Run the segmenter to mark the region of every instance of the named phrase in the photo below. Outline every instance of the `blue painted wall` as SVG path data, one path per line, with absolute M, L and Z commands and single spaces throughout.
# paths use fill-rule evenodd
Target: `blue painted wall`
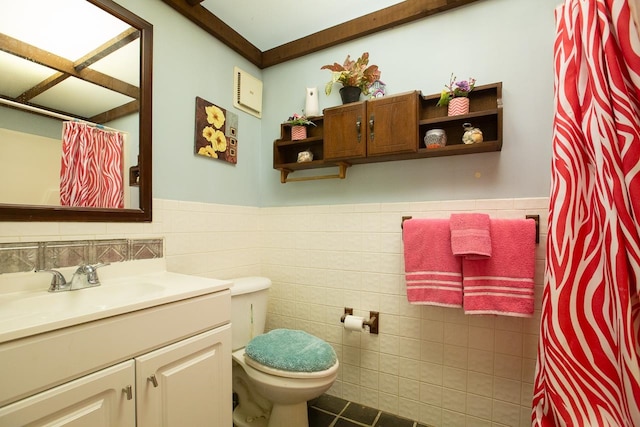
M 434 200 L 474 199 L 548 196 L 553 108 L 553 69 L 554 8 L 558 0 L 485 0 L 319 52 L 263 70 L 258 69 L 159 0 L 117 0 L 154 25 L 154 197 L 167 199 L 253 206 L 274 206 Z M 475 77 L 479 84 L 503 82 L 504 123 L 502 152 L 362 165 L 351 167 L 346 180 L 326 180 L 280 184 L 279 173 L 272 168 L 272 144 L 279 136 L 279 124 L 295 112 L 302 112 L 306 87 L 317 86 L 321 92 L 330 75 L 321 65 L 344 60 L 347 54 L 357 56 L 365 51 L 370 52 L 371 62 L 379 65 L 389 93 L 399 93 L 418 89 L 425 94 L 439 93 L 453 71 L 458 77 Z M 193 155 L 194 107 L 196 95 L 237 113 L 239 117 L 239 163 L 235 166 Z M 263 116 L 261 120 L 233 108 L 233 66 L 238 66 L 264 81 Z M 338 91 L 334 90 L 330 97 L 320 94 L 320 109 L 340 104 Z

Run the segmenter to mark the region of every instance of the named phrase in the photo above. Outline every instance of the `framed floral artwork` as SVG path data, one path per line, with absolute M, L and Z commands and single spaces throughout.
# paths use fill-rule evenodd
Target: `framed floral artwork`
M 196 155 L 207 157 L 224 161 L 234 164 L 237 164 L 238 146 L 238 116 L 235 114 L 199 97 L 196 97 L 195 126 L 195 139 L 194 150 Z

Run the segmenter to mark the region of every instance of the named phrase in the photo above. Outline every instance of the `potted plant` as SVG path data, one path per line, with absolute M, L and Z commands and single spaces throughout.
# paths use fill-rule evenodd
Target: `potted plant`
M 456 77 L 451 73 L 450 83 L 442 90 L 437 106 L 448 106 L 448 116 L 467 114 L 469 111 L 469 93 L 474 89 L 476 81 L 473 77 L 465 80 L 456 81 Z
M 291 126 L 291 140 L 301 140 L 307 138 L 307 126 L 311 125 L 316 126 L 316 124 L 308 119 L 305 115 L 301 115 L 294 113 L 288 120 L 283 123 L 287 124 Z
M 349 54 L 342 65 L 337 63 L 322 66 L 321 69 L 329 69 L 332 73 L 332 77 L 325 87 L 325 94 L 330 95 L 334 83 L 339 83 L 343 85 L 340 91 L 343 103 L 354 102 L 358 100 L 361 93 L 368 94 L 369 88 L 375 81 L 380 79 L 381 73 L 377 65 L 369 65 L 369 53 L 365 52 L 356 60 L 351 60 Z M 346 89 L 348 88 L 358 88 L 356 89 Z M 352 94 L 351 98 L 348 94 Z

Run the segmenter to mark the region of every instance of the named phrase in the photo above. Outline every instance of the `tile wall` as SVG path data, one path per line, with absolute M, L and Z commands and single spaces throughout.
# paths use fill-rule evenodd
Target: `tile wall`
M 340 376 L 329 394 L 434 426 L 528 426 L 538 331 L 540 299 L 543 278 L 548 199 L 544 198 L 435 202 L 266 208 L 246 207 L 160 200 L 154 200 L 154 222 L 141 224 L 99 223 L 18 223 L 0 222 L 0 243 L 127 239 L 164 239 L 164 253 L 169 271 L 225 279 L 249 275 L 266 275 L 272 279 L 268 328 L 287 327 L 302 329 L 321 337 L 334 345 L 341 362 Z M 445 217 L 460 211 L 486 212 L 495 217 L 521 218 L 528 214 L 541 215 L 541 240 L 537 250 L 536 283 L 536 314 L 532 319 L 486 316 L 464 316 L 462 310 L 408 305 L 404 290 L 400 219 L 405 215 L 416 217 Z M 381 323 L 379 336 L 344 331 L 339 320 L 345 306 L 353 307 L 356 315 L 364 315 L 370 310 L 381 311 Z
M 269 328 L 286 327 L 303 329 L 330 342 L 337 351 L 341 365 L 341 374 L 329 394 L 434 426 L 529 426 L 544 267 L 548 198 L 530 199 L 482 200 L 442 202 L 267 208 L 261 210 L 263 253 L 262 272 L 272 278 L 268 324 Z M 448 218 L 451 212 L 488 212 L 492 217 L 523 218 L 527 215 L 540 215 L 542 230 L 536 256 L 536 314 L 530 319 L 501 316 L 466 316 L 461 309 L 411 305 L 407 303 L 403 277 L 403 252 L 401 240 L 401 216 L 410 215 L 416 218 Z M 380 311 L 380 335 L 345 331 L 339 321 L 345 307 L 354 307 L 355 315 L 366 316 L 370 310 Z
M 259 221 L 259 208 L 173 201 L 154 199 L 153 223 L 92 223 L 0 222 L 0 273 L 4 267 L 9 268 L 9 262 L 2 260 L 2 247 L 13 248 L 25 247 L 25 243 L 40 242 L 52 249 L 64 249 L 72 253 L 73 242 L 81 241 L 81 251 L 89 246 L 86 241 L 107 241 L 116 243 L 124 239 L 140 243 L 148 239 L 164 239 L 164 253 L 169 271 L 224 279 L 247 275 L 260 274 Z M 49 256 L 45 262 L 52 263 Z M 134 245 L 133 250 L 142 249 Z M 36 263 L 35 257 L 29 262 Z

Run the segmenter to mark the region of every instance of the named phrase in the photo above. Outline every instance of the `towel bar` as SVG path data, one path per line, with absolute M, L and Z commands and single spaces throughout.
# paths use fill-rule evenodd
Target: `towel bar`
M 411 219 L 412 219 L 412 216 L 402 216 L 402 221 L 401 228 L 403 228 L 404 221 Z
M 536 235 L 535 240 L 536 244 L 538 244 L 540 239 L 539 240 L 540 230 L 540 216 L 538 215 L 526 215 L 525 219 L 533 219 L 535 222 L 535 233 Z
M 525 218 L 527 219 L 531 219 L 535 221 L 535 242 L 537 245 L 540 241 L 540 215 L 526 215 Z M 402 219 L 401 228 L 403 228 L 404 221 L 411 219 L 412 219 L 412 216 L 402 216 Z

